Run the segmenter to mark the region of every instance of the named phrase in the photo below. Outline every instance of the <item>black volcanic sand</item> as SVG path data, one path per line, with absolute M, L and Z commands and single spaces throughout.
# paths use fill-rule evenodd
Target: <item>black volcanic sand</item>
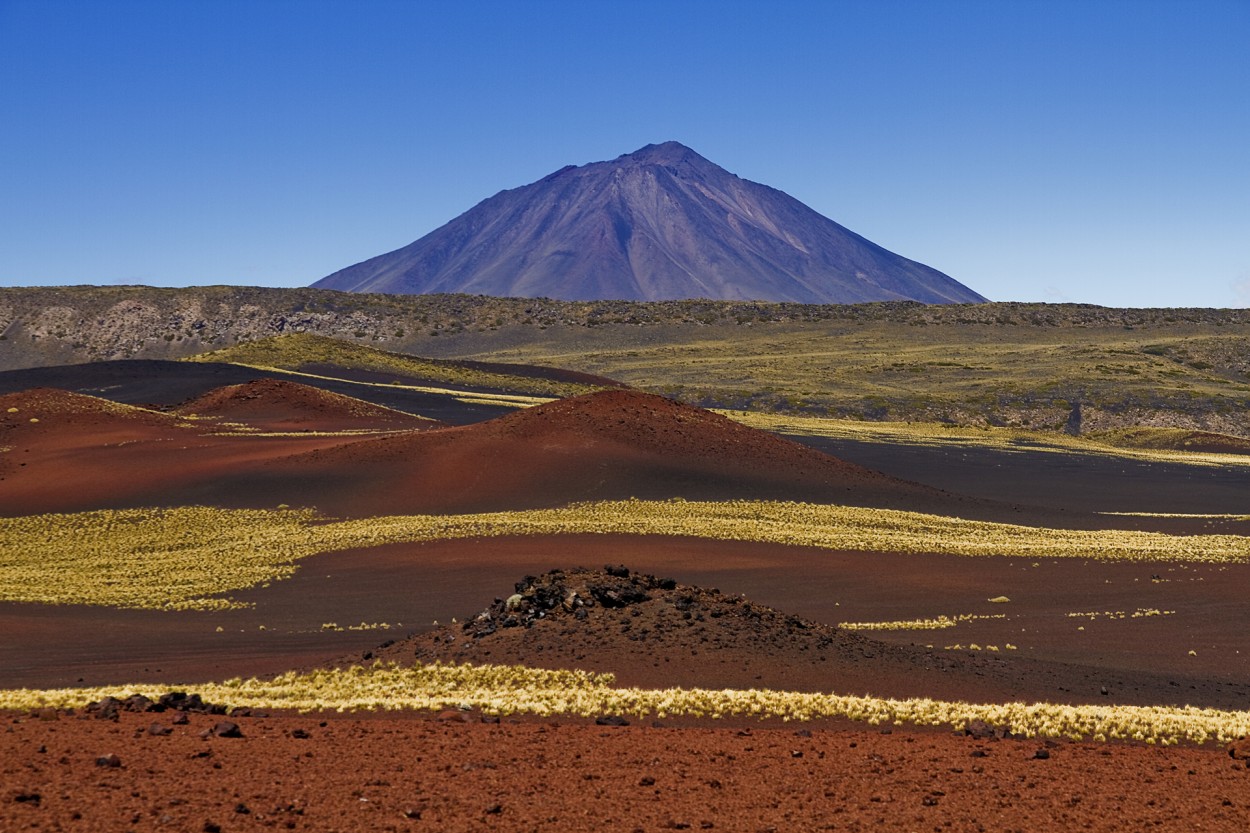
M 1112 564 L 1057 560 L 1029 563 L 1012 559 L 844 553 L 782 546 L 676 538 L 579 535 L 468 540 L 398 545 L 307 558 L 294 578 L 233 596 L 257 604 L 252 610 L 205 612 L 119 611 L 101 608 L 0 604 L 0 686 L 47 686 L 207 680 L 243 674 L 276 673 L 336 655 L 416 660 L 415 647 L 376 648 L 384 641 L 433 632 L 433 621 L 464 623 L 514 590 L 513 581 L 558 567 L 618 563 L 753 602 L 821 625 L 964 614 L 1005 614 L 1007 618 L 966 622 L 950 629 L 866 634 L 891 645 L 854 639 L 855 656 L 818 652 L 774 629 L 737 648 L 716 645 L 726 632 L 686 633 L 680 610 L 665 608 L 666 625 L 640 641 L 610 628 L 521 629 L 510 643 L 485 641 L 464 656 L 451 649 L 443 657 L 613 671 L 622 684 L 796 688 L 900 696 L 923 694 L 961 699 L 1194 704 L 1241 709 L 1250 697 L 1250 674 L 1240 656 L 1250 656 L 1250 612 L 1242 602 L 1250 565 L 1211 567 Z M 323 631 L 330 624 L 403 624 L 390 630 Z M 1000 653 L 941 650 L 947 644 L 999 645 Z M 1069 618 L 1068 612 L 1127 612 L 1127 618 Z M 1148 607 L 1177 611 L 1167 616 L 1131 618 L 1132 611 Z M 1013 600 L 1005 605 L 986 601 L 1002 593 Z
M 1195 514 L 1250 514 L 1250 466 L 1236 465 L 1218 466 L 1137 460 L 1107 455 L 957 447 L 916 446 L 792 435 L 785 436 L 833 456 L 898 477 L 952 492 L 990 500 L 1006 500 L 1025 505 L 1075 512 L 1149 512 Z

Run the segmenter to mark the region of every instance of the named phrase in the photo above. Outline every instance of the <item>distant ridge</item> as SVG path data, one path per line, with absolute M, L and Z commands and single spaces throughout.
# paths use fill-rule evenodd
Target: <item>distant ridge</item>
M 567 300 L 670 300 L 695 298 L 837 304 L 900 300 L 934 303 L 978 303 L 987 299 L 939 271 L 893 253 L 844 228 L 781 191 L 734 176 L 678 142 L 669 141 L 603 162 L 563 168 L 529 185 L 500 192 L 412 244 L 336 272 L 313 284 L 317 288 L 396 294 L 464 293 L 510 297 L 545 297 Z

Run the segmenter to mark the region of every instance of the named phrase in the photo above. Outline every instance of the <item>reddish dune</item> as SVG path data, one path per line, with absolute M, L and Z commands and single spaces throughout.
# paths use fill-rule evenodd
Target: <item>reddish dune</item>
M 258 379 L 247 383 L 217 388 L 178 407 L 175 413 L 215 418 L 218 423 L 233 422 L 268 431 L 319 431 L 425 429 L 439 427 L 438 423 L 406 413 L 314 387 L 278 379 Z
M 0 514 L 15 515 L 159 505 L 212 504 L 222 502 L 222 475 L 245 472 L 268 460 L 346 441 L 341 437 L 281 438 L 213 436 L 205 423 L 54 389 L 34 389 L 0 396 Z M 253 491 L 231 501 L 232 505 L 272 506 L 281 500 Z
M 587 500 L 688 498 L 793 500 L 916 509 L 972 516 L 1012 511 L 882 475 L 807 447 L 658 396 L 621 389 L 553 402 L 468 426 L 431 430 L 405 430 L 379 435 L 246 436 L 219 432 L 216 421 L 194 420 L 127 407 L 81 395 L 44 390 L 4 396 L 5 453 L 0 460 L 0 511 L 13 514 L 138 506 L 201 504 L 231 507 L 310 506 L 334 515 L 361 516 L 398 513 L 455 513 L 549 507 Z M 268 382 L 221 391 L 185 411 L 214 409 L 233 416 L 247 410 L 272 420 L 309 402 L 333 405 L 326 420 L 344 420 L 342 401 L 286 384 Z
M 693 499 L 751 498 L 849 502 L 870 505 L 901 505 L 939 499 L 934 491 L 888 477 L 694 407 L 649 394 L 619 389 L 562 400 L 461 428 L 372 439 L 275 463 L 265 471 L 276 489 L 294 492 L 289 503 L 312 504 L 336 513 L 360 515 L 388 512 L 472 512 L 556 506 L 583 500 L 683 497 Z M 351 488 L 325 489 L 321 484 L 350 476 Z

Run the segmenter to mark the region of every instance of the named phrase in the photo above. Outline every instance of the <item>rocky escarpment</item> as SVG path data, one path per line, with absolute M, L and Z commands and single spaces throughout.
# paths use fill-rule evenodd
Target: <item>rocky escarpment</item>
M 457 295 L 394 296 L 347 293 L 329 290 L 217 286 L 182 288 L 80 286 L 72 287 L 0 287 L 0 370 L 122 358 L 169 359 L 284 333 L 309 332 L 425 355 L 444 355 L 439 336 L 492 344 L 512 330 L 546 331 L 555 328 L 651 327 L 890 321 L 911 326 L 1031 327 L 1058 330 L 1104 327 L 1142 328 L 1193 325 L 1232 328 L 1250 327 L 1250 310 L 1176 309 L 1115 309 L 1091 306 L 1002 303 L 939 305 L 899 302 L 850 305 L 711 301 L 564 301 Z M 1250 373 L 1250 361 L 1243 350 L 1213 347 L 1216 357 L 1174 357 L 1186 362 L 1240 362 L 1241 371 Z

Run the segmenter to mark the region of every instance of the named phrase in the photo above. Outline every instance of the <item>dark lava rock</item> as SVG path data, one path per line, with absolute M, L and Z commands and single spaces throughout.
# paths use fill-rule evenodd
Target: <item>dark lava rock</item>
M 1227 748 L 1228 754 L 1233 758 L 1239 760 L 1250 760 L 1250 738 L 1241 738 L 1229 744 Z
M 625 718 L 619 715 L 606 715 L 596 718 L 595 725 L 621 727 L 630 725 L 629 721 Z
M 110 753 L 108 755 L 97 757 L 95 762 L 97 766 L 107 768 L 118 768 L 122 765 L 119 757 L 115 754 Z
M 143 713 L 141 712 L 163 711 L 164 707 L 141 694 L 133 694 L 122 701 L 122 705 L 125 711 Z
M 110 696 L 107 696 L 98 701 L 90 703 L 85 707 L 85 712 L 92 715 L 97 719 L 118 721 L 122 702 Z
M 171 734 L 173 730 L 169 727 L 156 723 L 152 723 L 147 730 L 147 734 L 154 737 L 167 736 Z
M 238 724 L 231 721 L 218 721 L 205 735 L 222 738 L 242 738 L 243 734 Z

